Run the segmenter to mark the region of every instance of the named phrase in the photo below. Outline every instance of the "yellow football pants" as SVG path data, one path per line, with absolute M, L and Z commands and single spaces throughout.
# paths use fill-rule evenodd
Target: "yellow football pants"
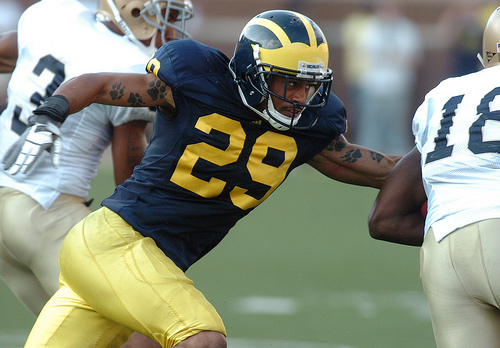
M 171 347 L 202 331 L 217 331 L 226 334 L 221 318 L 213 307 L 179 268 L 159 249 L 151 238 L 145 238 L 116 214 L 106 208 L 102 208 L 87 217 L 72 229 L 63 243 L 59 260 L 61 271 L 60 288 L 43 309 L 29 336 L 26 347 L 120 347 L 134 331 L 138 332 L 157 341 L 165 347 Z

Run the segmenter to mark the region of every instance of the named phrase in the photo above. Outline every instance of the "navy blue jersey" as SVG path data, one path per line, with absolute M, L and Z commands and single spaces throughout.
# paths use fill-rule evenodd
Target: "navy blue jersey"
M 345 109 L 341 101 L 332 93 L 328 104 L 323 108 L 316 124 L 310 130 L 298 130 L 278 131 L 243 104 L 228 67 L 229 60 L 222 52 L 192 40 L 177 40 L 163 45 L 150 60 L 148 69 L 171 87 L 176 105 L 175 115 L 167 116 L 158 111 L 155 119 L 153 136 L 140 165 L 136 168 L 132 177 L 116 188 L 112 196 L 103 201 L 103 205 L 114 211 L 144 236 L 151 237 L 157 244 L 181 269 L 185 270 L 219 243 L 235 223 L 268 197 L 283 181 L 292 169 L 308 161 L 326 147 L 332 139 L 345 131 L 346 125 Z M 301 117 L 308 123 L 313 114 L 305 111 Z

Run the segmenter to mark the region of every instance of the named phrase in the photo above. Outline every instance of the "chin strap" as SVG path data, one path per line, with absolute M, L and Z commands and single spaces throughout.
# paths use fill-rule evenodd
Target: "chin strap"
M 134 35 L 130 28 L 122 18 L 117 7 L 116 6 L 113 0 L 106 0 L 111 9 L 113 13 L 114 18 L 116 22 L 131 42 L 142 49 L 147 53 L 154 53 L 155 49 L 154 45 L 156 33 L 151 40 L 151 43 L 149 47 L 144 44 L 139 40 Z
M 485 67 L 484 61 L 481 54 L 479 53 L 477 53 L 477 57 L 483 67 L 484 69 Z

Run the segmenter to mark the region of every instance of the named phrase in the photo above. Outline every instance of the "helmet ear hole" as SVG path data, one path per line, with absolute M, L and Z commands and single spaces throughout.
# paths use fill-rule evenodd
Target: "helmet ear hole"
M 134 18 L 136 18 L 140 17 L 140 12 L 142 11 L 138 8 L 133 8 L 135 9 L 132 9 L 131 13 Z

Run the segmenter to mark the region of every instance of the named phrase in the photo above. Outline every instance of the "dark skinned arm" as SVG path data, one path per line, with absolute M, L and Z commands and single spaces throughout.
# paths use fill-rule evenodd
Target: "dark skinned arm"
M 340 135 L 331 142 L 331 144 L 307 163 L 323 174 L 332 179 L 349 184 L 379 188 L 381 187 L 385 179 L 390 171 L 401 157 L 385 155 L 365 147 L 355 144 L 349 143 L 343 135 Z
M 12 73 L 16 65 L 18 54 L 17 35 L 17 31 L 9 31 L 0 34 L 0 73 Z
M 116 186 L 121 184 L 132 175 L 134 169 L 141 161 L 147 145 L 145 133 L 147 122 L 138 120 L 136 121 L 131 121 L 113 128 L 113 134 L 111 146 L 115 182 Z
M 160 80 L 153 74 L 119 73 L 96 73 L 94 74 L 84 74 L 71 79 L 62 85 L 55 91 L 53 95 L 62 95 L 68 99 L 70 106 L 69 113 L 72 114 L 81 110 L 92 103 L 98 103 L 108 105 L 142 107 L 147 107 L 158 106 L 166 110 L 170 110 L 175 106 L 170 87 Z
M 423 242 L 425 221 L 421 211 L 421 209 L 427 199 L 422 183 L 421 168 L 420 160 L 422 156 L 416 147 L 401 159 L 388 176 L 377 196 L 371 210 L 369 217 L 369 230 L 372 238 L 395 243 L 415 246 L 421 246 Z

